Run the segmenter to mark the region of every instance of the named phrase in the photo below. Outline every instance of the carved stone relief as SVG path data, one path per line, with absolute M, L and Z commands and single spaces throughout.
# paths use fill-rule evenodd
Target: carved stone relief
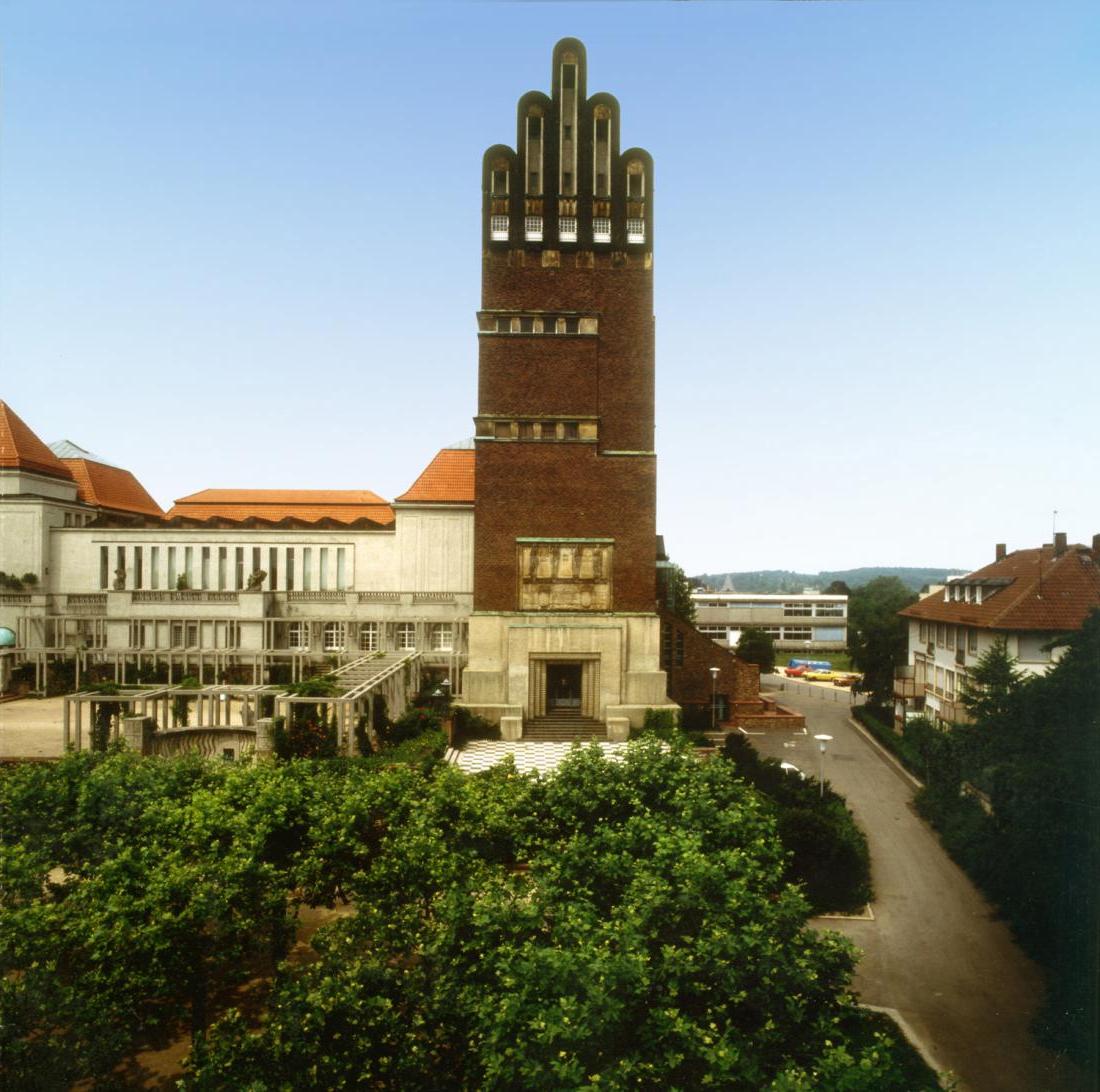
M 520 543 L 518 551 L 519 609 L 533 611 L 608 611 L 612 609 L 612 544 L 596 542 L 554 542 Z

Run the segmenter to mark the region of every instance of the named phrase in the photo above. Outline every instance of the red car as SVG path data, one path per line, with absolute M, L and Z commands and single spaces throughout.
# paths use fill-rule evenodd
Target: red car
M 784 672 L 787 677 L 801 677 L 809 668 L 805 665 L 800 665 L 798 666 L 788 667 L 784 669 Z

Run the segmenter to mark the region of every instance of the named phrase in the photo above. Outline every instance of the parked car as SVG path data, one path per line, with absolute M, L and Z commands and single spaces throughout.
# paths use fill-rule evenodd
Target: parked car
M 784 669 L 784 672 L 787 677 L 802 677 L 808 669 L 805 665 L 800 665 L 798 666 L 788 667 Z
M 791 763 L 784 761 L 780 763 L 780 768 L 787 773 L 796 775 L 801 779 L 805 780 L 805 776 L 799 768 Z
M 837 673 L 831 670 L 808 670 L 803 673 L 802 678 L 809 681 L 832 681 Z
M 862 675 L 858 673 L 848 672 L 836 672 L 833 681 L 834 685 L 840 687 L 848 687 L 862 680 Z

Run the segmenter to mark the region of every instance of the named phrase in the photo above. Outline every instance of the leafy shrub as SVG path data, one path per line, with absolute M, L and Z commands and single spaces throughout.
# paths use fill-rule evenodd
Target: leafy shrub
M 722 754 L 733 763 L 743 778 L 772 802 L 776 810 L 778 833 L 783 846 L 790 854 L 785 875 L 790 882 L 804 884 L 806 897 L 816 912 L 844 912 L 856 910 L 870 900 L 872 893 L 869 849 L 866 838 L 842 797 L 826 785 L 823 793 L 819 782 L 811 777 L 805 779 L 783 770 L 778 760 L 761 757 L 744 736 L 731 732 L 726 738 Z
M 185 728 L 189 725 L 191 700 L 182 694 L 172 699 L 171 707 L 174 727 Z M 177 688 L 187 690 L 198 689 L 202 686 L 196 676 L 186 676 L 177 684 Z
M 311 716 L 302 715 L 291 718 L 289 722 L 283 717 L 276 718 L 273 728 L 273 749 L 276 757 L 284 760 L 299 759 L 328 759 L 338 757 L 338 742 L 335 722 L 322 713 Z
M 415 738 L 425 732 L 440 730 L 442 719 L 439 713 L 431 709 L 417 706 L 411 706 L 380 733 L 386 745 L 397 744 Z
M 470 710 L 462 706 L 456 706 L 453 712 L 453 722 L 456 741 L 464 742 L 474 740 L 501 740 L 501 731 L 499 725 L 495 725 L 486 719 L 470 712 Z
M 646 737 L 651 737 L 667 742 L 683 740 L 678 714 L 675 710 L 647 708 L 644 715 L 642 728 L 632 728 L 630 732 L 630 739 L 636 739 Z

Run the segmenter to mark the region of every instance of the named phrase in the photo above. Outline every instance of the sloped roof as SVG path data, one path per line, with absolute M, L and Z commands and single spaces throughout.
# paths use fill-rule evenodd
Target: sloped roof
M 981 603 L 944 601 L 944 591 L 935 592 L 900 612 L 901 615 L 927 621 L 952 623 L 1005 631 L 1068 631 L 1080 628 L 1089 612 L 1100 607 L 1100 567 L 1089 549 L 1082 545 L 1070 545 L 1056 558 L 1053 545 L 1015 551 L 1003 558 L 960 579 L 959 583 L 987 585 Z
M 130 471 L 87 458 L 64 458 L 63 462 L 69 469 L 78 487 L 78 498 L 86 504 L 112 510 L 161 517 L 165 513 Z
M 436 503 L 473 504 L 475 497 L 475 451 L 471 449 L 459 449 L 449 448 L 440 451 L 407 491 L 395 500 L 399 503 Z
M 61 460 L 72 459 L 87 459 L 108 466 L 116 465 L 96 454 L 87 450 L 70 440 L 66 439 L 52 442 L 48 445 L 51 451 Z
M 72 475 L 67 467 L 33 431 L 18 416 L 7 403 L 0 401 L 0 467 L 18 469 L 66 480 L 72 480 Z
M 360 490 L 347 490 L 207 489 L 176 500 L 166 518 L 184 517 L 199 520 L 223 519 L 238 522 L 253 519 L 279 523 L 287 519 L 308 523 L 329 520 L 346 525 L 365 519 L 379 525 L 393 524 L 394 516 L 392 508 L 374 492 Z

